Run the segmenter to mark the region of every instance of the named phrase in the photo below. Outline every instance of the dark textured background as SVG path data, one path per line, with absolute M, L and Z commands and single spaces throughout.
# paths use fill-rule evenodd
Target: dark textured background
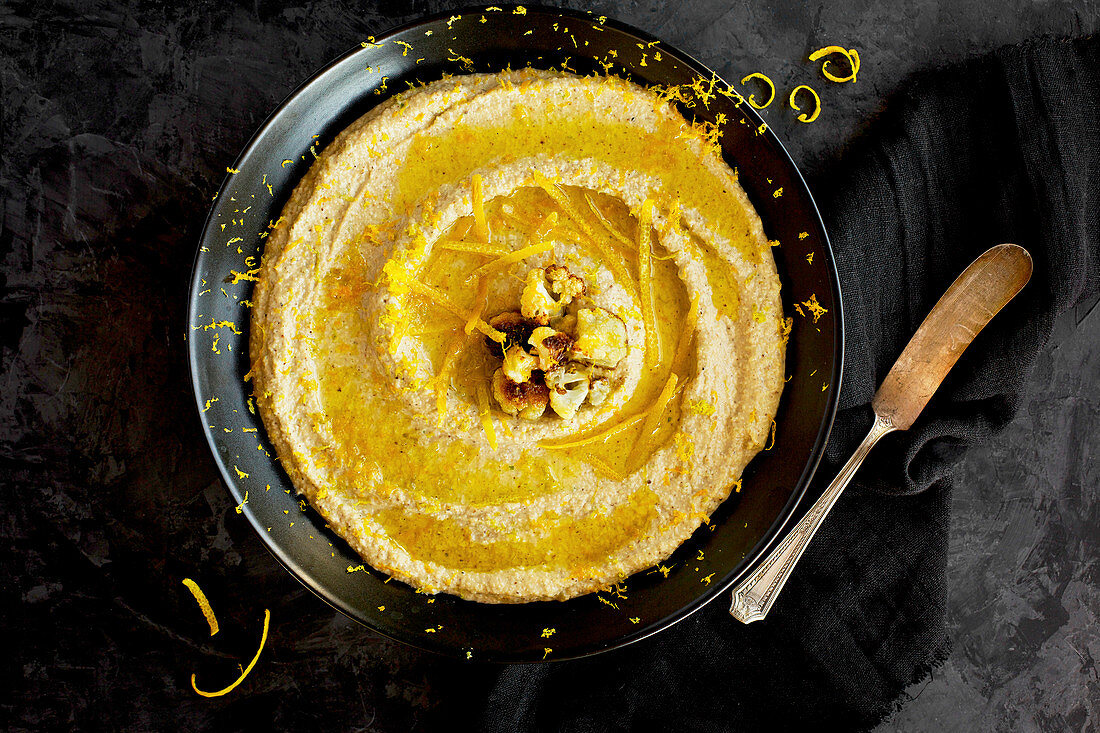
M 0 579 L 0 625 L 13 650 L 3 657 L 0 727 L 20 729 L 71 725 L 115 729 L 310 725 L 381 731 L 426 729 L 473 714 L 493 677 L 379 638 L 325 607 L 272 561 L 234 509 L 209 457 L 193 413 L 183 347 L 187 277 L 206 206 L 239 149 L 280 99 L 324 63 L 361 40 L 416 15 L 450 7 L 442 2 L 267 4 L 10 2 L 0 5 L 0 336 L 1 547 L 7 568 Z M 1024 409 L 1009 431 L 967 457 L 956 479 L 949 573 L 952 656 L 930 679 L 915 686 L 884 730 L 1097 730 L 1100 726 L 1100 548 L 1097 448 L 1100 444 L 1100 314 L 1086 307 L 1064 318 L 1033 376 Z M 806 171 L 820 174 L 914 72 L 1043 32 L 1081 35 L 1100 27 L 1098 4 L 983 0 L 737 4 L 655 1 L 587 6 L 642 28 L 688 51 L 732 81 L 759 69 L 783 90 L 807 81 L 823 92 L 824 112 L 814 125 L 800 125 L 779 105 L 764 113 Z M 190 693 L 188 677 L 220 681 L 254 650 L 264 606 L 273 609 L 272 633 L 260 664 L 234 696 L 210 703 Z M 859 47 L 864 62 L 856 85 L 824 86 L 804 58 L 828 42 Z M 213 641 L 179 578 L 198 578 L 218 612 L 223 630 Z

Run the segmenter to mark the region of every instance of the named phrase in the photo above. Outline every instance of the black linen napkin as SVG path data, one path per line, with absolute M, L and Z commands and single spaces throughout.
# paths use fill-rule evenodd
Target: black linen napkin
M 483 727 L 501 731 L 694 730 L 787 729 L 796 725 L 869 727 L 889 711 L 904 687 L 926 675 L 945 655 L 946 561 L 952 469 L 968 447 L 987 438 L 1012 420 L 1033 361 L 1048 340 L 1055 317 L 1097 292 L 1100 219 L 1100 40 L 1071 40 L 1040 39 L 917 78 L 887 106 L 887 111 L 822 179 L 814 182 L 840 271 L 846 311 L 847 347 L 840 411 L 817 483 L 825 485 L 870 427 L 873 392 L 936 300 L 969 262 L 991 245 L 1008 240 L 1028 248 L 1036 264 L 1031 283 L 976 340 L 911 430 L 883 439 L 818 534 L 766 621 L 744 627 L 729 616 L 724 598 L 654 638 L 588 660 L 504 668 L 484 709 Z

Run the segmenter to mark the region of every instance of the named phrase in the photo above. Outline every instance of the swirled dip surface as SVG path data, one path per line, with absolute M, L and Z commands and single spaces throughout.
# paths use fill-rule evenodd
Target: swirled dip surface
M 327 148 L 295 190 L 269 240 L 255 294 L 250 346 L 257 402 L 270 438 L 293 484 L 370 565 L 426 592 L 446 592 L 487 603 L 563 599 L 599 589 L 664 559 L 709 517 L 768 438 L 783 383 L 785 331 L 775 265 L 759 219 L 730 169 L 703 135 L 655 93 L 621 80 L 528 70 L 445 79 L 391 98 L 351 125 Z M 529 335 L 539 325 L 563 335 L 564 352 L 542 363 Z M 575 277 L 576 292 L 557 292 L 554 271 Z

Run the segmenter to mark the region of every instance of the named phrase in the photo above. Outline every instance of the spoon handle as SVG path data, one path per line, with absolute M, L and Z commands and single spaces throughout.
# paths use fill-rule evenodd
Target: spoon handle
M 989 249 L 972 262 L 952 284 L 927 316 L 877 391 L 872 404 L 875 420 L 870 432 L 822 495 L 782 541 L 768 553 L 763 562 L 734 588 L 730 613 L 745 624 L 765 617 L 805 549 L 874 444 L 886 433 L 909 428 L 963 352 L 981 330 L 1027 284 L 1032 272 L 1032 260 L 1027 251 L 1015 244 L 1000 244 Z
M 881 437 L 897 429 L 886 420 L 876 414 L 871 430 L 823 493 L 780 544 L 769 552 L 763 563 L 734 588 L 730 612 L 740 622 L 747 623 L 764 619 L 788 579 L 796 564 L 817 531 L 871 449 Z

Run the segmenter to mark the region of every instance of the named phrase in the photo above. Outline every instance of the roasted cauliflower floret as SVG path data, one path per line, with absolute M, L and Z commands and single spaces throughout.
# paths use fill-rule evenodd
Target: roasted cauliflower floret
M 489 321 L 490 326 L 505 334 L 505 342 L 500 344 L 486 337 L 486 344 L 498 358 L 503 357 L 505 351 L 509 346 L 517 344 L 522 346 L 527 344 L 533 330 L 538 325 L 523 317 L 519 311 L 507 311 L 492 317 Z
M 627 355 L 628 343 L 625 323 L 618 317 L 603 308 L 589 308 L 578 311 L 576 331 L 577 336 L 572 349 L 573 357 L 593 365 L 613 368 Z
M 586 294 L 586 285 L 583 279 L 577 275 L 573 274 L 564 266 L 556 264 L 552 264 L 545 268 L 546 278 L 550 281 L 552 292 L 558 295 L 558 304 L 562 306 L 569 304 L 574 299 Z
M 559 332 L 547 326 L 541 326 L 533 330 L 528 344 L 533 347 L 537 356 L 538 368 L 544 371 L 548 371 L 562 362 L 570 352 L 574 340 L 564 333 Z
M 550 320 L 550 327 L 557 331 L 564 333 L 572 338 L 574 338 L 577 320 L 575 315 L 568 313 L 560 317 Z
M 599 378 L 590 380 L 587 397 L 588 402 L 594 406 L 598 406 L 604 403 L 612 390 L 612 386 L 610 380 L 605 378 Z
M 518 383 L 530 381 L 532 372 L 541 361 L 530 354 L 521 346 L 517 344 L 508 347 L 505 352 L 502 368 L 504 374 L 509 380 Z
M 534 321 L 541 325 L 547 325 L 551 319 L 561 314 L 561 306 L 546 289 L 546 275 L 544 269 L 534 269 L 528 272 L 520 300 L 521 312 L 524 317 Z
M 589 393 L 589 377 L 571 365 L 557 367 L 547 372 L 545 376 L 546 385 L 549 389 L 549 405 L 563 419 L 570 420 L 576 415 L 577 411 Z
M 549 389 L 544 383 L 529 381 L 517 383 L 511 380 L 504 374 L 503 369 L 496 369 L 492 379 L 492 394 L 504 412 L 511 415 L 530 420 L 535 420 L 541 417 L 545 411 L 549 400 Z

